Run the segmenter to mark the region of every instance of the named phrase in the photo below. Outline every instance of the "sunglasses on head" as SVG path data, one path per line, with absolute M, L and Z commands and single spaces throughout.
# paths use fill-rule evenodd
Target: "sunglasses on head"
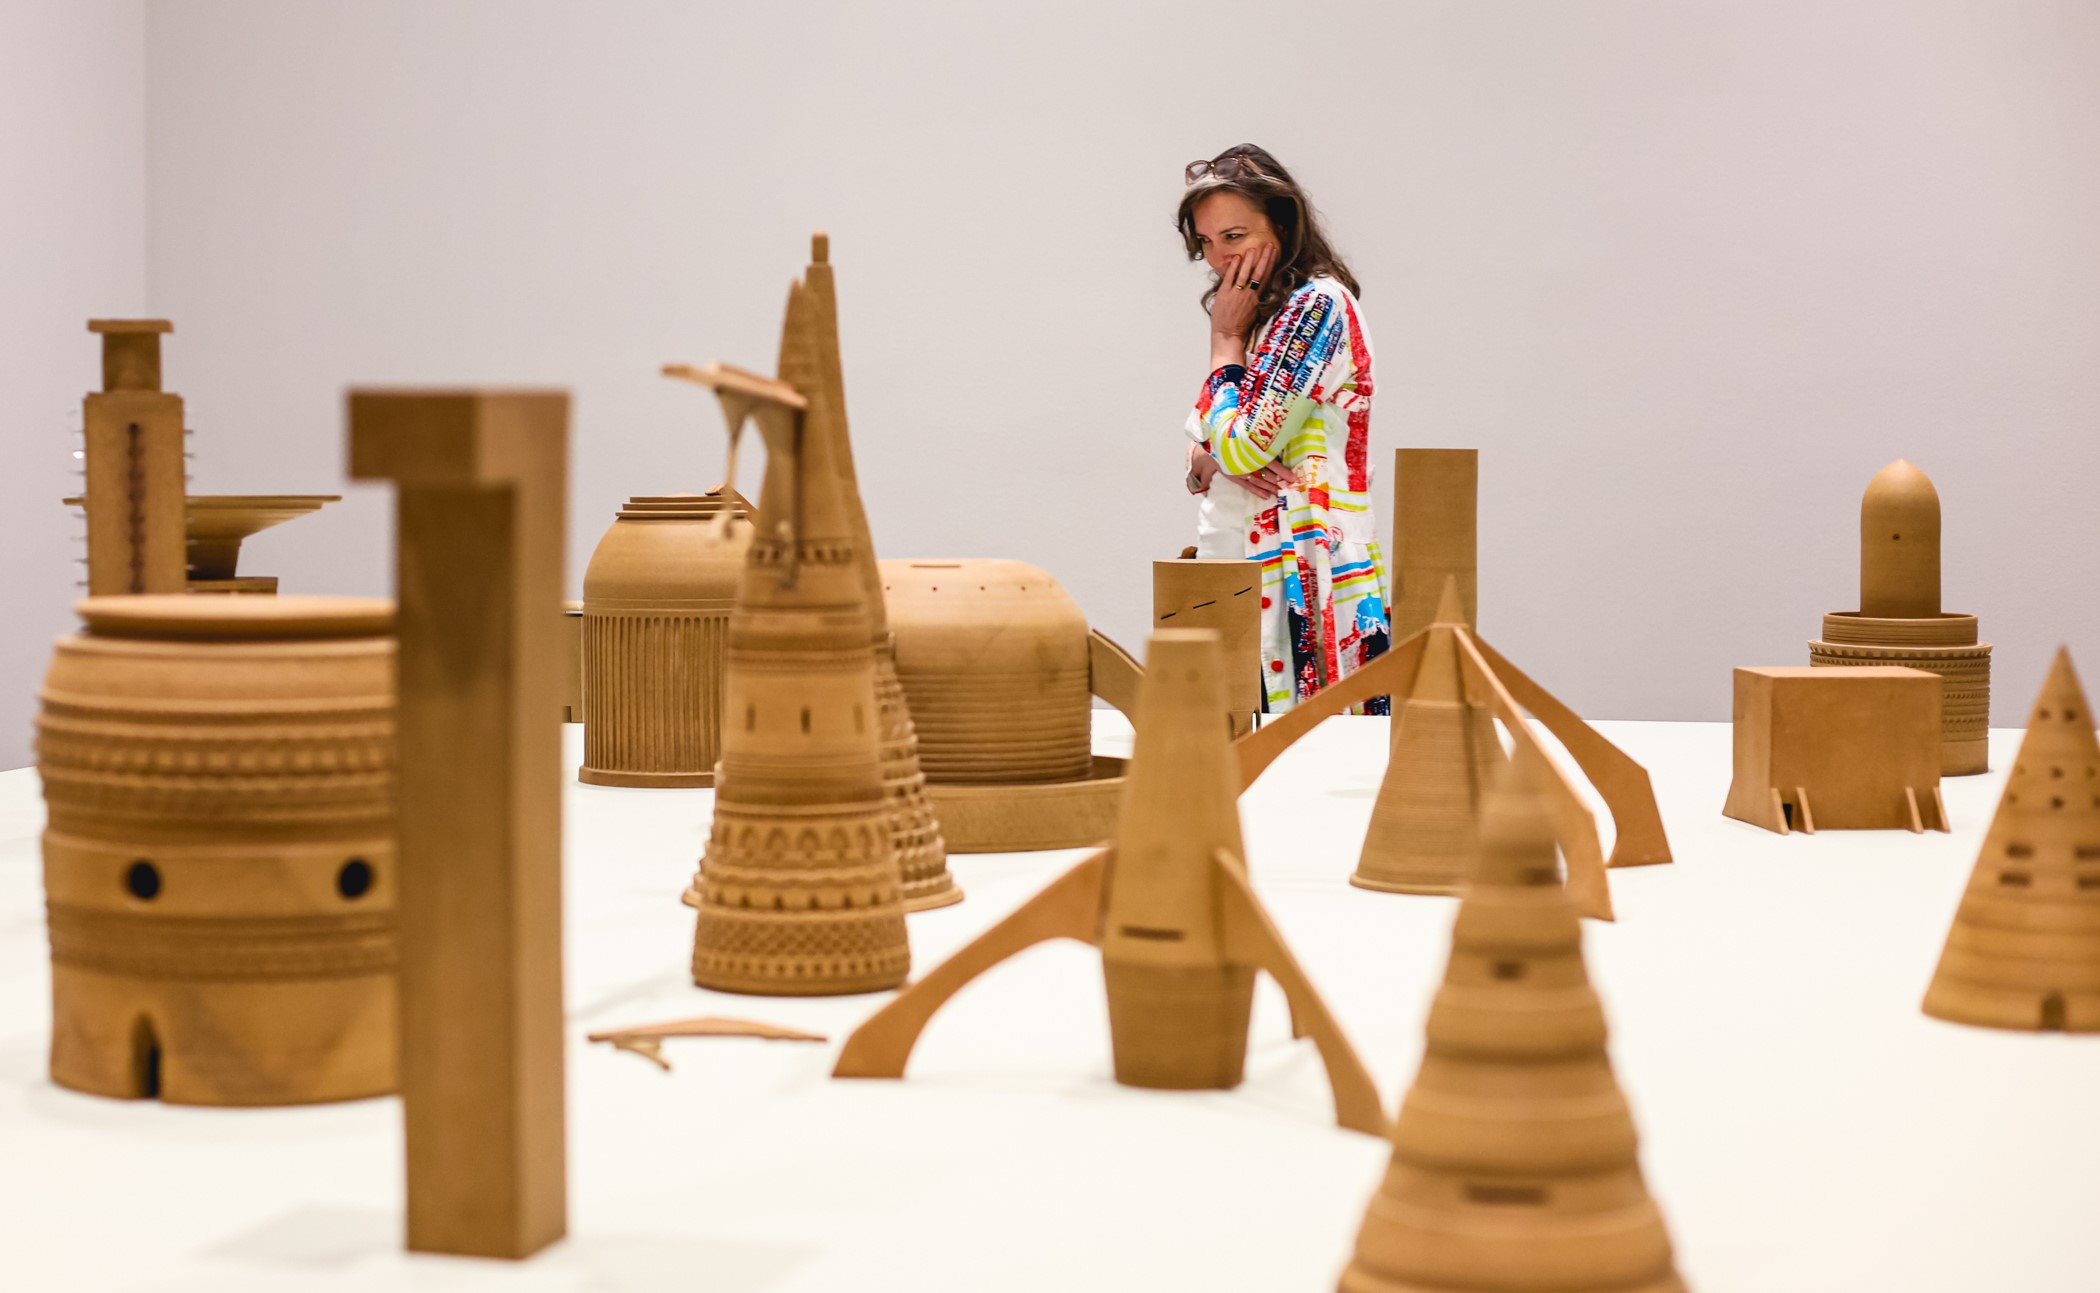
M 1267 178 L 1264 172 L 1251 159 L 1237 155 L 1231 155 L 1216 159 L 1191 161 L 1185 168 L 1185 185 L 1191 185 L 1205 178 L 1228 180 L 1242 177 Z

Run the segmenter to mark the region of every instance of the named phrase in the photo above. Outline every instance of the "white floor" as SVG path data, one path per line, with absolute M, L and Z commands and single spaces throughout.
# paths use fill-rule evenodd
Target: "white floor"
M 48 1009 L 33 772 L 0 773 L 0 1288 L 12 1290 L 706 1290 L 710 1293 L 1331 1289 L 1386 1153 L 1382 1141 L 1336 1130 L 1311 1046 L 1292 1042 L 1273 987 L 1259 999 L 1247 1082 L 1234 1092 L 1166 1096 L 1112 1084 L 1097 958 L 1077 945 L 1040 948 L 985 978 L 935 1020 L 904 1083 L 828 1081 L 835 1045 L 881 998 L 789 1001 L 706 994 L 686 978 L 693 916 L 677 900 L 702 846 L 709 793 L 568 787 L 571 1238 L 527 1264 L 407 1257 L 399 1251 L 400 1129 L 394 1100 L 289 1110 L 210 1111 L 106 1101 L 57 1090 L 45 1078 Z M 1954 835 L 1834 833 L 1780 838 L 1719 816 L 1728 776 L 1728 728 L 1719 724 L 1599 724 L 1653 773 L 1678 863 L 1613 874 L 1618 924 L 1589 926 L 1589 962 L 1614 1026 L 1613 1054 L 1641 1125 L 1649 1180 L 1669 1220 L 1685 1276 L 1702 1293 L 2091 1293 L 2100 1287 L 2100 1038 L 1991 1033 L 1928 1021 L 1917 1006 L 2001 783 L 1996 774 L 1945 782 Z M 1278 763 L 1242 802 L 1253 871 L 1265 900 L 1392 1101 L 1418 1061 L 1423 1017 L 1446 951 L 1451 901 L 1370 894 L 1346 886 L 1384 759 L 1382 720 L 1331 721 Z M 966 903 L 911 918 L 915 960 L 924 969 L 1039 888 L 1077 853 L 954 858 Z M 706 1013 L 741 1015 L 829 1032 L 832 1046 L 674 1040 L 674 1074 L 582 1039 L 590 1030 Z M 1127 726 L 1104 712 L 1099 749 L 1127 749 Z M 1994 763 L 2005 766 L 2019 733 L 1995 732 Z

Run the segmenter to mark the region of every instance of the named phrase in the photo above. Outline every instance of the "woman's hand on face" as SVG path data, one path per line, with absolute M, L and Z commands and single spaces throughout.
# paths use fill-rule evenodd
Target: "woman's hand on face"
M 1229 339 L 1234 345 L 1242 345 L 1253 325 L 1260 296 L 1260 287 L 1275 264 L 1278 248 L 1272 243 L 1229 259 L 1220 273 L 1220 286 L 1211 311 L 1211 330 L 1215 340 Z

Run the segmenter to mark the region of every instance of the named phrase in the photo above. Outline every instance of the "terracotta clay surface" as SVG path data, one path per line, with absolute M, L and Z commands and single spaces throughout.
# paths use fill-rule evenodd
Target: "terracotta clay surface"
M 1260 655 L 1261 569 L 1260 562 L 1230 559 L 1158 560 L 1153 562 L 1153 628 L 1207 628 L 1219 633 L 1225 673 L 1227 711 L 1235 739 L 1251 730 L 1257 713 L 1264 707 Z
M 1480 858 L 1454 922 L 1450 963 L 1429 1015 L 1424 1059 L 1392 1125 L 1393 1159 L 1367 1209 L 1352 1260 L 1338 1282 L 1342 1293 L 1573 1293 L 1675 1293 L 1682 1290 L 1666 1228 L 1641 1176 L 1634 1122 L 1608 1061 L 1604 1012 L 1584 968 L 1580 921 L 1557 877 L 1554 814 L 1543 792 L 1552 779 L 1535 747 L 1523 744 L 1490 783 L 1482 806 Z
M 1477 532 L 1478 450 L 1468 449 L 1400 449 L 1395 453 L 1393 608 L 1390 633 L 1397 642 L 1434 623 L 1445 582 L 1454 582 L 1464 625 L 1477 629 Z
M 1897 666 L 1923 669 L 1943 679 L 1941 773 L 1948 776 L 1978 774 L 1988 769 L 1989 673 L 1991 643 L 1981 642 L 1975 616 L 1941 611 L 1941 514 L 1938 493 L 1922 471 L 1900 458 L 1875 475 L 1864 494 L 1861 509 L 1860 610 L 1825 615 L 1822 638 L 1809 642 L 1811 665 L 1825 667 Z
M 563 1236 L 567 1214 L 561 898 L 562 824 L 561 704 L 565 663 L 557 614 L 562 603 L 569 397 L 557 392 L 353 391 L 347 399 L 351 476 L 397 483 L 396 583 L 399 594 L 401 1053 L 408 1248 L 415 1251 L 521 1259 Z
M 210 1105 L 281 1105 L 376 1095 L 395 1089 L 395 1035 L 394 648 L 390 602 L 344 598 L 198 599 L 177 594 L 92 598 L 79 606 L 87 631 L 59 642 L 42 691 L 36 748 L 48 812 L 43 848 L 52 969 L 51 1078 L 59 1085 L 95 1094 Z
M 341 495 L 188 495 L 184 498 L 186 541 L 186 587 L 189 592 L 273 594 L 278 591 L 278 576 L 239 575 L 237 568 L 242 541 L 256 533 L 315 512 L 328 503 L 340 501 Z M 86 497 L 80 495 L 62 500 L 86 511 Z
M 568 600 L 563 603 L 561 627 L 564 688 L 562 702 L 562 720 L 564 724 L 584 722 L 582 695 L 583 608 L 580 600 Z
M 1456 622 L 1458 606 L 1455 584 L 1449 584 L 1441 622 L 1400 642 L 1393 649 L 1236 743 L 1242 785 L 1251 784 L 1283 750 L 1318 723 L 1374 695 L 1390 694 L 1396 714 L 1402 713 L 1433 639 L 1448 634 L 1460 659 L 1463 695 L 1483 697 L 1515 746 L 1534 748 L 1548 771 L 1547 790 L 1567 862 L 1567 884 L 1578 911 L 1587 917 L 1613 918 L 1606 868 L 1667 863 L 1672 859 L 1647 771 L 1500 654 Z M 1539 744 L 1524 716 L 1528 713 L 1557 740 L 1596 789 L 1612 814 L 1617 835 L 1609 862 L 1603 856 L 1594 818 L 1564 773 Z M 1452 767 L 1447 756 L 1437 760 L 1412 760 L 1388 767 L 1387 777 L 1429 766 Z
M 2100 742 L 2096 742 L 2093 715 L 2066 650 L 2060 649 L 2044 683 L 1924 1001 L 1926 1014 L 1959 1023 L 2032 1031 L 2100 1032 Z
M 642 1056 L 666 1072 L 671 1071 L 671 1065 L 662 1055 L 662 1042 L 672 1038 L 752 1038 L 764 1040 L 822 1043 L 829 1039 L 824 1035 L 761 1022 L 709 1016 L 700 1018 L 598 1031 L 588 1034 L 588 1041 L 608 1043 L 616 1048 Z
M 621 509 L 592 556 L 583 582 L 582 661 L 585 702 L 585 755 L 578 779 L 591 784 L 646 787 L 711 786 L 720 752 L 723 657 L 729 617 L 749 543 L 748 505 L 732 491 L 725 494 L 638 496 Z
M 1265 970 L 1284 988 L 1298 1034 L 1312 1037 L 1328 1070 L 1340 1125 L 1376 1134 L 1385 1128 L 1374 1085 L 1248 885 L 1238 820 L 1237 787 L 1227 734 L 1217 718 L 1225 703 L 1217 634 L 1206 629 L 1155 632 L 1136 720 L 1136 747 L 1111 850 L 1093 854 L 872 1016 L 847 1040 L 834 1076 L 901 1078 L 917 1038 L 935 1011 L 974 977 L 1036 943 L 1061 937 L 1092 944 L 1102 951 L 1116 1080 L 1127 1085 L 1168 1089 L 1230 1089 L 1242 1080 L 1254 973 Z
M 1807 667 L 1737 668 L 1734 673 L 1734 775 L 1723 810 L 1727 816 L 1781 833 L 1827 829 L 1949 829 L 1940 789 L 1941 684 L 1936 675 L 1903 667 L 1864 667 L 1838 670 Z
M 808 418 L 814 402 L 797 385 L 719 365 L 666 371 L 710 387 L 721 403 L 734 447 L 746 422 L 755 419 L 765 440 L 766 473 L 726 644 L 722 751 L 708 851 L 684 899 L 698 910 L 693 966 L 695 983 L 718 990 L 779 995 L 823 995 L 882 990 L 903 983 L 910 964 L 892 806 L 885 782 L 863 549 L 851 479 L 841 461 L 842 417 Z M 814 384 L 822 319 L 806 283 L 791 287 L 782 343 L 781 372 Z
M 160 338 L 174 329 L 169 321 L 97 319 L 86 326 L 102 338 L 103 389 L 85 397 L 82 452 L 87 508 L 88 589 L 92 595 L 179 593 L 185 590 L 186 548 L 184 510 L 186 487 L 184 414 L 181 398 L 162 390 Z

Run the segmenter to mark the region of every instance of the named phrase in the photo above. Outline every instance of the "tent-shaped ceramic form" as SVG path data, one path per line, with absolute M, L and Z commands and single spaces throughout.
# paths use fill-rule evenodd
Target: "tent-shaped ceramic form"
M 1450 705 L 1445 650 L 1456 652 L 1459 679 L 1457 703 L 1484 706 L 1503 722 L 1517 748 L 1533 750 L 1543 765 L 1548 804 L 1567 866 L 1567 888 L 1582 916 L 1613 918 L 1606 868 L 1671 862 L 1668 843 L 1646 771 L 1464 625 L 1455 586 L 1449 584 L 1435 623 L 1395 645 L 1390 651 L 1275 719 L 1238 743 L 1242 787 L 1250 785 L 1284 750 L 1313 726 L 1352 705 L 1384 693 L 1391 696 L 1397 742 L 1406 732 L 1404 714 L 1417 686 Z M 1380 788 L 1381 804 L 1393 805 L 1410 798 L 1424 805 L 1441 795 L 1473 794 L 1481 766 L 1496 757 L 1481 744 L 1476 720 L 1461 714 L 1444 722 L 1454 734 L 1420 755 L 1394 759 L 1386 777 L 1434 776 L 1425 790 Z M 1604 858 L 1594 818 L 1524 720 L 1527 711 L 1556 738 L 1600 793 L 1613 817 L 1617 835 L 1609 862 Z M 1455 843 L 1424 850 L 1424 858 L 1447 868 L 1468 847 L 1462 832 Z M 1461 737 L 1479 752 L 1454 765 Z M 1427 865 L 1421 858 L 1405 865 Z
M 1550 773 L 1536 747 L 1522 743 L 1489 784 L 1481 814 L 1481 855 L 1456 917 L 1447 974 L 1430 1011 L 1424 1060 L 1400 1107 L 1389 1169 L 1367 1209 L 1352 1261 L 1339 1280 L 1341 1293 L 1571 1293 L 1675 1293 L 1682 1290 L 1666 1229 L 1639 1170 L 1636 1127 L 1610 1066 L 1602 1006 L 1586 975 L 1578 916 L 1558 880 Z
M 1116 1079 L 1126 1085 L 1171 1089 L 1226 1089 L 1241 1081 L 1255 971 L 1271 973 L 1289 999 L 1296 1033 L 1313 1037 L 1328 1071 L 1339 1124 L 1377 1135 L 1385 1126 L 1373 1082 L 1286 947 L 1248 882 L 1237 811 L 1237 784 L 1222 712 L 1225 702 L 1218 637 L 1211 630 L 1166 630 L 1153 635 L 1137 707 L 1136 742 L 1113 846 L 1090 856 L 871 1017 L 845 1043 L 833 1076 L 899 1078 L 924 1027 L 941 1005 L 979 975 L 1034 944 L 1064 936 L 1102 950 Z
M 890 807 L 882 777 L 874 666 L 864 583 L 858 570 L 856 525 L 843 496 L 850 490 L 825 424 L 805 423 L 806 399 L 792 386 L 719 365 L 685 374 L 716 390 L 735 442 L 746 420 L 756 418 L 766 442 L 767 472 L 725 651 L 722 754 L 708 851 L 684 900 L 699 909 L 693 963 L 695 983 L 724 991 L 809 995 L 874 991 L 902 984 L 910 965 Z M 799 282 L 790 294 L 784 351 L 806 350 L 811 327 L 808 295 Z M 806 354 L 783 364 L 785 372 L 808 372 Z
M 2094 719 L 2066 650 L 2059 651 L 2043 687 L 1924 1001 L 1926 1014 L 1950 1021 L 2010 1029 L 2100 1032 L 2100 741 L 2096 741 Z
M 781 348 L 780 381 L 801 397 L 800 432 L 825 458 L 850 544 L 839 553 L 861 585 L 862 612 L 868 625 L 876 702 L 880 763 L 906 910 L 921 910 L 961 901 L 962 895 L 946 865 L 946 851 L 920 768 L 917 738 L 896 668 L 879 573 L 854 465 L 846 413 L 838 335 L 835 279 L 828 258 L 828 237 L 820 232 L 812 238 L 812 261 L 796 288 Z M 704 375 L 684 365 L 668 365 L 664 374 L 708 384 Z M 733 448 L 730 476 L 725 488 L 734 486 Z

